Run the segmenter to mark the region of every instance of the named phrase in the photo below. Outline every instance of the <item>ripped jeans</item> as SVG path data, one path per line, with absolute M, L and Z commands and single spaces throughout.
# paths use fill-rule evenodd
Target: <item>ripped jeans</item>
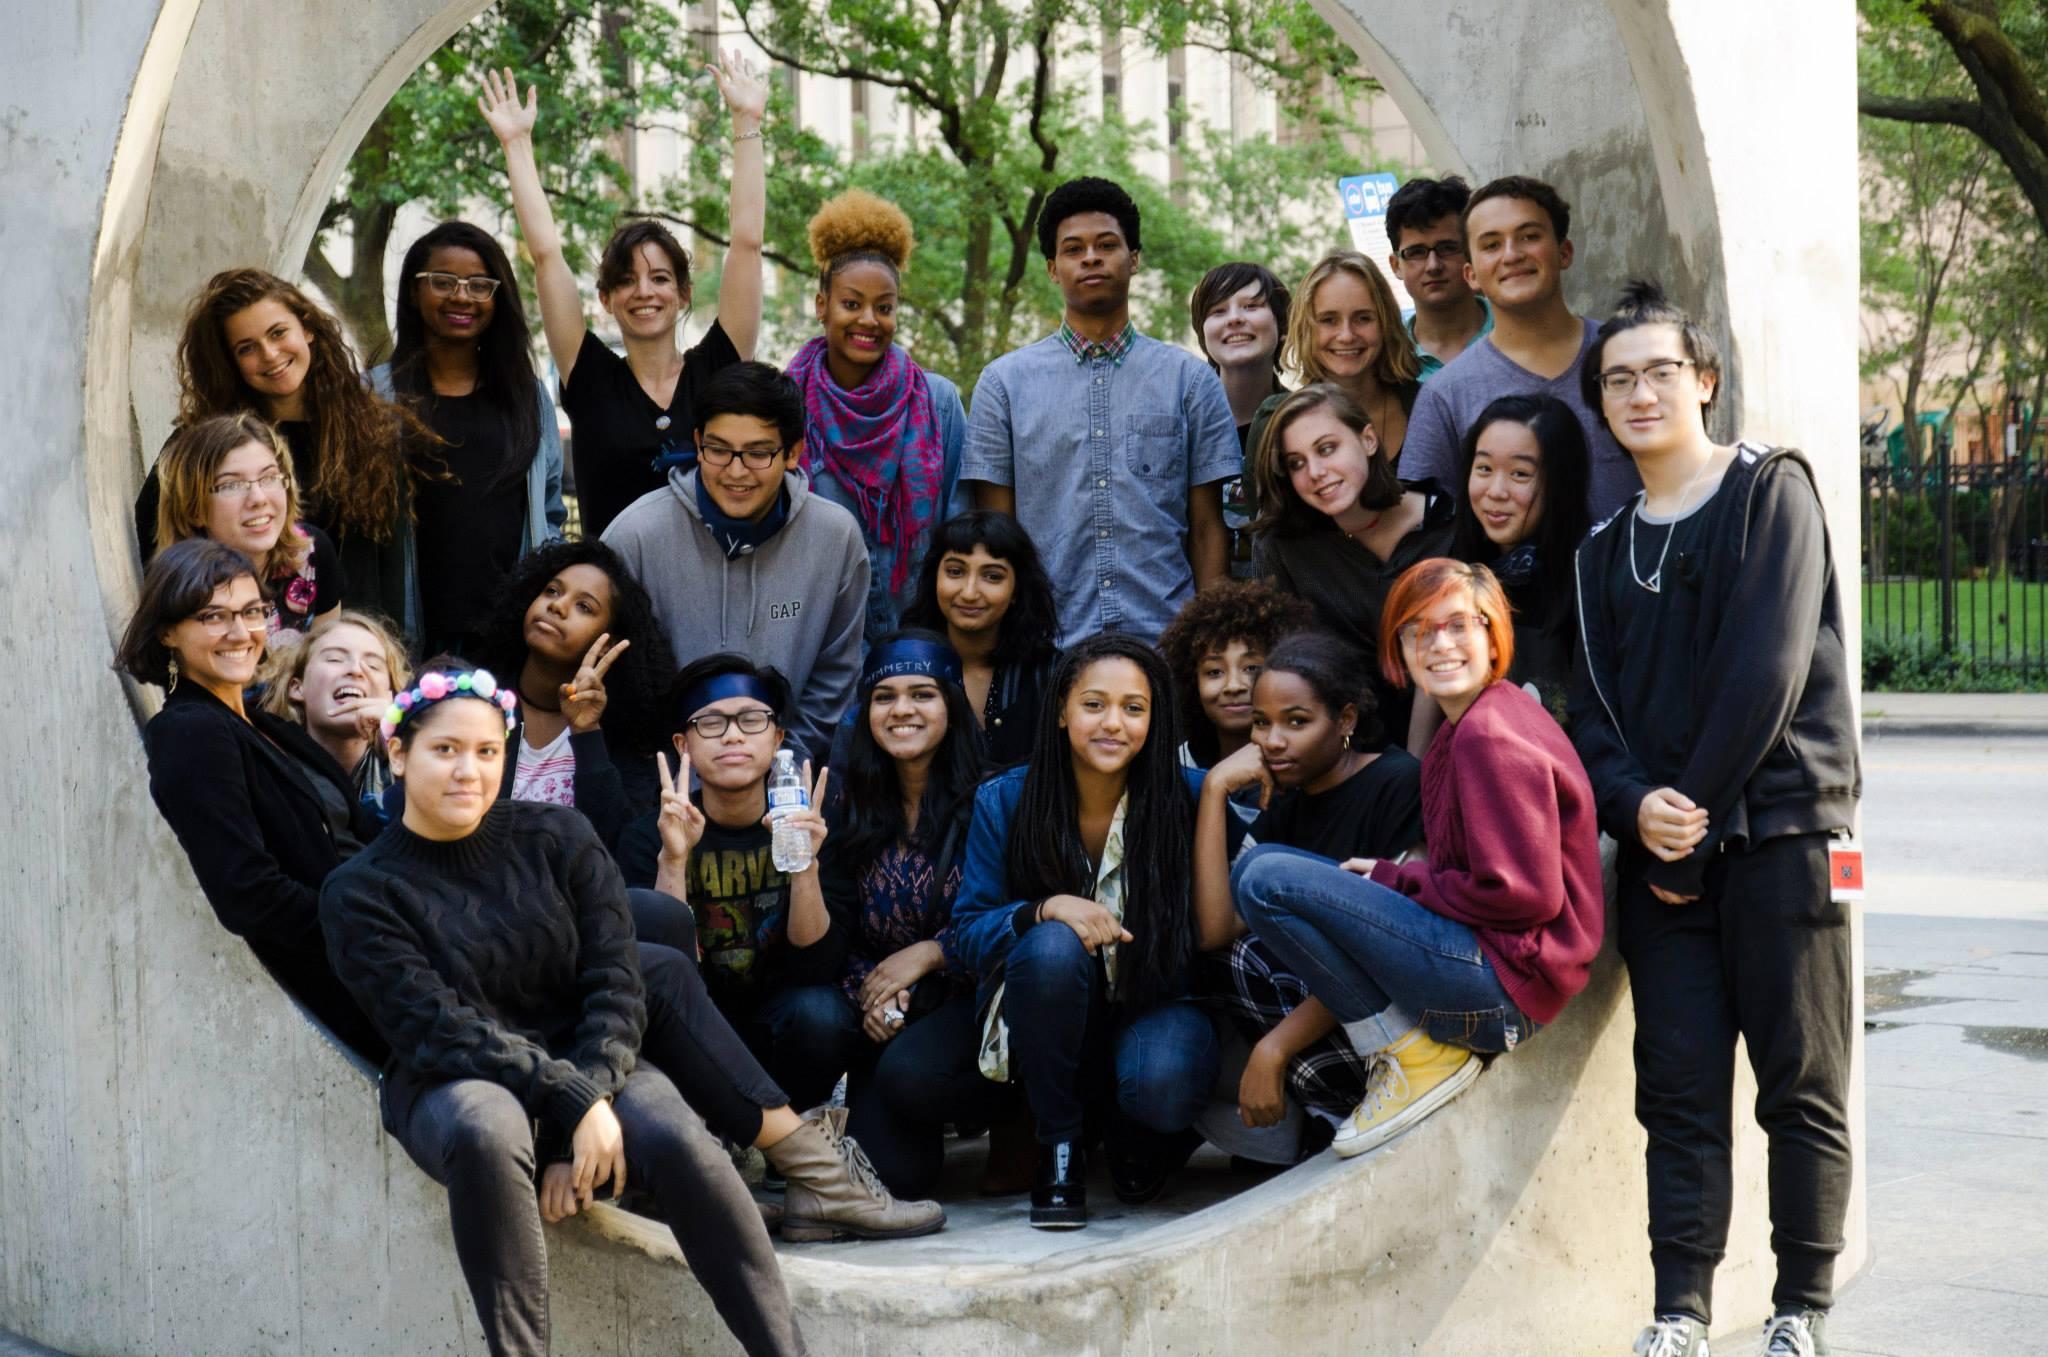
M 1250 931 L 1338 1018 L 1360 1054 L 1383 1049 L 1419 1023 L 1434 1040 L 1484 1053 L 1507 1051 L 1534 1033 L 1537 1025 L 1523 1014 L 1506 993 L 1470 927 L 1437 914 L 1399 892 L 1342 869 L 1328 859 L 1287 847 L 1260 845 L 1240 856 L 1232 875 L 1233 900 Z

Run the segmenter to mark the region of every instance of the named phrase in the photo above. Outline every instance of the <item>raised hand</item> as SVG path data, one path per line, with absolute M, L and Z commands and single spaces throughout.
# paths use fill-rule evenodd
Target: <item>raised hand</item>
M 599 634 L 587 652 L 572 682 L 560 686 L 561 709 L 572 732 L 583 733 L 597 729 L 607 702 L 604 678 L 609 669 L 631 644 L 630 640 L 623 640 L 608 647 L 609 633 Z
M 530 86 L 522 105 L 513 71 L 508 67 L 500 73 L 486 70 L 484 77 L 484 92 L 478 99 L 479 110 L 500 142 L 506 143 L 531 134 L 537 122 L 537 85 Z
M 721 62 L 706 67 L 718 84 L 722 98 L 733 117 L 735 134 L 751 132 L 759 128 L 764 117 L 769 94 L 767 83 L 742 53 L 735 50 L 721 52 Z
M 660 752 L 655 753 L 660 799 L 657 826 L 661 841 L 660 857 L 664 860 L 679 863 L 687 860 L 704 833 L 706 822 L 703 810 L 693 803 L 689 795 L 691 766 L 689 755 L 677 739 L 680 761 L 675 777 L 671 779 L 665 757 Z

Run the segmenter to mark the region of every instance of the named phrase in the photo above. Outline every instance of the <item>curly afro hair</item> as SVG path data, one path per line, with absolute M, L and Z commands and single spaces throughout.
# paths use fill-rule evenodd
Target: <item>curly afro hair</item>
M 1260 581 L 1225 581 L 1200 590 L 1184 606 L 1160 638 L 1159 646 L 1174 676 L 1191 750 L 1204 767 L 1213 762 L 1217 752 L 1214 729 L 1202 718 L 1196 679 L 1202 657 L 1238 641 L 1261 653 L 1269 652 L 1283 636 L 1315 625 L 1314 609 L 1304 600 Z
M 523 627 L 527 609 L 552 578 L 572 565 L 588 564 L 604 572 L 613 586 L 612 616 L 607 630 L 613 639 L 632 642 L 605 677 L 608 702 L 602 726 L 618 747 L 644 753 L 665 747 L 668 730 L 662 699 L 676 668 L 666 636 L 656 619 L 650 597 L 613 550 L 599 540 L 554 541 L 522 557 L 503 580 L 475 648 L 478 662 L 514 686 L 528 656 Z
M 840 270 L 856 262 L 878 262 L 898 276 L 907 264 L 915 245 L 915 232 L 907 214 L 895 204 L 859 188 L 844 191 L 821 206 L 808 223 L 808 239 L 814 261 L 819 271 L 821 287 L 826 287 Z

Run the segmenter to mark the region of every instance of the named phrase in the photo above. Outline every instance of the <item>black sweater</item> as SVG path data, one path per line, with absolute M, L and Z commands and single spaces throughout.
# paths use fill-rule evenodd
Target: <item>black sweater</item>
M 144 731 L 152 797 L 184 849 L 204 894 L 224 927 L 245 940 L 278 980 L 339 1038 L 370 1059 L 382 1059 L 384 1045 L 329 968 L 318 919 L 318 889 L 341 860 L 326 814 L 307 769 L 336 783 L 351 808 L 351 832 L 367 843 L 380 829 L 338 765 L 297 725 L 252 708 L 246 721 L 197 683 L 180 683 Z
M 1578 552 L 1578 613 L 1582 647 L 1572 698 L 1572 736 L 1594 785 L 1602 826 L 1626 845 L 1639 844 L 1635 815 L 1644 795 L 1670 784 L 1709 812 L 1709 836 L 1679 863 L 1650 862 L 1647 881 L 1681 895 L 1698 896 L 1711 857 L 1722 848 L 1789 834 L 1844 829 L 1852 822 L 1860 788 L 1860 761 L 1841 608 L 1826 527 L 1811 468 L 1797 452 L 1743 443 L 1714 495 L 1695 512 L 1703 518 L 1681 541 L 1698 543 L 1665 561 L 1661 592 L 1627 596 L 1631 604 L 1668 610 L 1664 633 L 1680 653 L 1661 657 L 1623 656 L 1613 591 L 1639 588 L 1630 576 L 1628 524 L 1636 499 L 1593 531 Z M 1660 672 L 1686 676 L 1654 693 L 1626 691 L 1627 675 L 1654 659 Z
M 456 842 L 427 841 L 397 823 L 330 877 L 320 893 L 320 919 L 335 970 L 391 1046 L 393 1067 L 423 1084 L 470 1077 L 491 1080 L 517 1095 L 530 1114 L 561 1134 L 571 1133 L 593 1103 L 616 1092 L 634 1067 L 647 1016 L 627 898 L 616 868 L 584 817 L 564 807 L 502 800 L 491 807 L 476 831 Z
M 573 789 L 575 808 L 589 820 L 608 850 L 618 851 L 621 830 L 651 807 L 658 807 L 658 793 L 652 769 L 652 755 L 627 754 L 601 729 L 569 735 L 569 746 L 576 759 Z M 523 707 L 506 742 L 507 758 L 498 796 L 501 803 L 513 800 L 514 768 L 524 735 Z M 384 796 L 383 809 L 392 823 L 402 818 L 404 806 L 403 781 L 394 781 Z

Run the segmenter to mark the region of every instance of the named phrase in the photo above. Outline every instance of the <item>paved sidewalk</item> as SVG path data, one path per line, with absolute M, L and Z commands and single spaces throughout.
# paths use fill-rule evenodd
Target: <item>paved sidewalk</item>
M 1863 696 L 1863 729 L 1866 736 L 1889 734 L 1946 734 L 1969 735 L 2006 734 L 2048 734 L 2048 693 L 1988 694 L 1938 694 L 1867 692 Z
M 1872 1261 L 1842 1292 L 1828 1331 L 1836 1357 L 2005 1357 L 2048 1349 L 2048 1035 L 2048 922 L 1889 915 L 1866 917 L 1867 1175 Z M 1755 1357 L 1760 1333 L 1714 1337 L 1715 1357 Z

